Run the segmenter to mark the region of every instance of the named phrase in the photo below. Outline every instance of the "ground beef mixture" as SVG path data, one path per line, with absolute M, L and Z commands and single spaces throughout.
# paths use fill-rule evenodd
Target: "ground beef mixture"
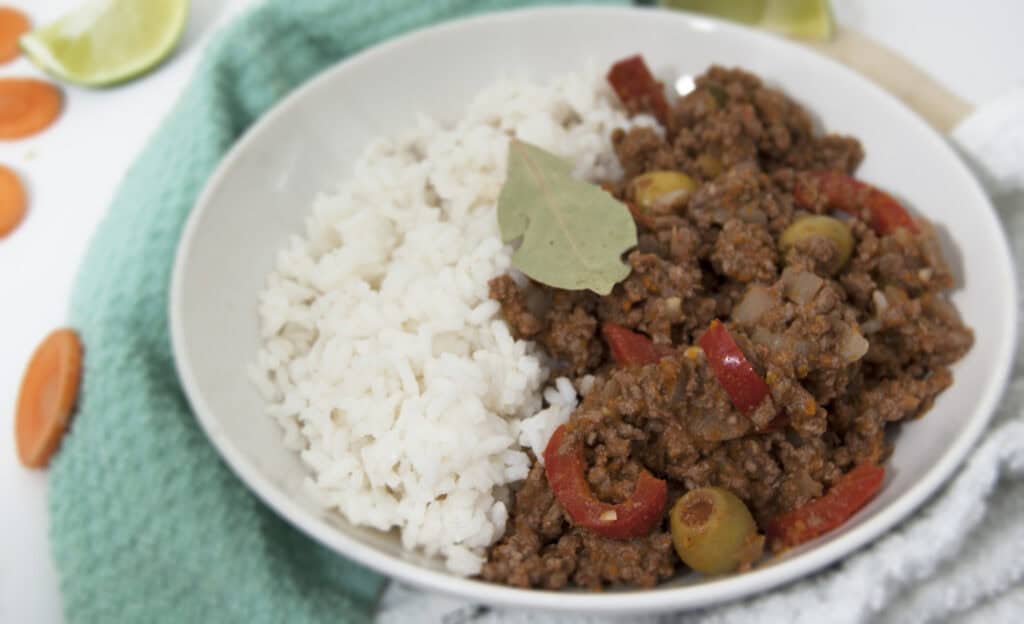
M 628 499 L 642 470 L 668 482 L 668 506 L 687 490 L 708 485 L 728 489 L 746 504 L 759 526 L 816 498 L 859 463 L 885 461 L 891 450 L 888 425 L 921 416 L 953 379 L 948 367 L 970 348 L 974 337 L 943 294 L 954 284 L 933 229 L 918 217 L 916 229 L 879 233 L 857 214 L 843 216 L 854 243 L 847 259 L 829 237 L 805 237 L 783 252 L 779 240 L 793 222 L 810 214 L 835 214 L 825 196 L 799 202 L 798 187 L 815 171 L 852 174 L 864 155 L 856 138 L 815 134 L 811 118 L 799 105 L 743 70 L 713 67 L 696 80 L 697 89 L 673 103 L 665 129 L 644 127 L 615 131 L 611 140 L 626 177 L 604 184 L 619 199 L 633 204 L 632 180 L 651 171 L 678 171 L 698 182 L 695 190 L 677 201 L 636 216 L 639 245 L 625 257 L 632 271 L 607 297 L 587 291 L 563 291 L 532 282 L 521 288 L 508 275 L 494 279 L 489 286 L 515 336 L 542 344 L 557 375 L 595 378 L 571 419 L 572 437 L 585 447 L 586 481 L 598 499 L 613 504 Z M 627 540 L 609 539 L 575 526 L 550 489 L 543 466 L 538 461 L 515 493 L 507 535 L 491 548 L 482 578 L 516 586 L 555 589 L 571 584 L 598 590 L 612 583 L 651 586 L 683 570 L 665 520 L 646 536 Z M 697 344 L 713 319 L 720 319 L 768 387 L 768 395 L 752 414 L 738 411 Z M 616 365 L 600 330 L 611 322 L 647 336 L 663 356 L 658 362 L 631 366 Z

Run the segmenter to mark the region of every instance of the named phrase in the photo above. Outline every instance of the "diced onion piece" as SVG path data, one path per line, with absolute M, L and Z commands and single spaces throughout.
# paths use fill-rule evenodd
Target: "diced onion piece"
M 738 323 L 745 324 L 752 324 L 759 320 L 772 306 L 774 302 L 774 298 L 770 290 L 765 286 L 755 284 L 748 288 L 742 299 L 732 310 L 732 319 Z
M 801 305 L 809 303 L 823 286 L 824 282 L 820 277 L 808 271 L 787 269 L 783 274 L 782 279 L 784 295 L 791 300 Z
M 868 320 L 861 324 L 861 329 L 864 334 L 871 334 L 881 330 L 882 328 L 882 324 L 881 320 L 877 318 L 873 318 Z
M 858 332 L 850 326 L 840 346 L 840 353 L 846 362 L 851 363 L 856 361 L 863 357 L 867 352 L 869 347 L 869 342 Z
M 777 348 L 780 340 L 781 340 L 781 336 L 761 326 L 756 326 L 750 334 L 751 341 L 755 344 L 773 349 Z
M 872 295 L 872 300 L 876 309 L 876 313 L 881 314 L 888 308 L 889 303 L 884 293 L 879 290 L 875 290 Z

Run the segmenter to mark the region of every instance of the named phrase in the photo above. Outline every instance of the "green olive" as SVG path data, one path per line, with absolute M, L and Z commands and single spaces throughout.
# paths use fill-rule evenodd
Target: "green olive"
M 631 184 L 631 193 L 640 208 L 647 212 L 665 212 L 677 201 L 688 195 L 697 188 L 697 183 L 691 178 L 683 173 L 675 171 L 652 171 L 634 178 Z
M 706 487 L 693 490 L 678 499 L 670 512 L 671 531 L 676 552 L 687 565 L 696 571 L 709 575 L 723 574 L 747 567 L 762 555 L 765 538 L 758 533 L 756 524 L 750 512 L 740 499 L 727 490 L 715 487 Z
M 801 241 L 813 237 L 823 237 L 832 241 L 839 252 L 828 268 L 832 273 L 836 273 L 848 262 L 853 250 L 854 242 L 850 229 L 844 222 L 832 217 L 820 215 L 804 216 L 791 224 L 783 231 L 779 239 L 780 250 L 784 256 L 794 246 Z

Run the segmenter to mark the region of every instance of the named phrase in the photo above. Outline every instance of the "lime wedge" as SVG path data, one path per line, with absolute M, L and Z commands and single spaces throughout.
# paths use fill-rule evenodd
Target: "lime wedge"
M 125 81 L 143 74 L 155 67 L 171 53 L 183 34 L 188 14 L 189 0 L 91 0 L 79 8 L 44 26 L 22 36 L 19 43 L 26 55 L 40 68 L 66 81 L 88 86 L 105 86 Z
M 833 21 L 828 0 L 659 0 L 661 5 L 670 8 L 686 10 L 707 14 L 764 28 L 784 35 L 806 39 L 825 40 L 831 37 L 833 30 Z
M 769 0 L 766 4 L 765 11 L 759 25 L 767 29 L 789 36 L 807 39 L 822 40 L 830 38 L 833 32 L 833 20 L 827 0 Z

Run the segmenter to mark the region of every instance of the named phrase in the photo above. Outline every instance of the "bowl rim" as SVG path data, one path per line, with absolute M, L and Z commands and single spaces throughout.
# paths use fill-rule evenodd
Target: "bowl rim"
M 953 441 L 930 469 L 902 496 L 846 532 L 797 555 L 745 573 L 682 587 L 658 587 L 636 591 L 599 593 L 515 588 L 436 571 L 379 551 L 309 513 L 278 488 L 268 482 L 234 442 L 221 434 L 186 354 L 183 308 L 185 266 L 196 230 L 215 190 L 265 126 L 290 113 L 298 102 L 353 66 L 369 63 L 390 51 L 485 23 L 533 19 L 538 16 L 566 19 L 583 12 L 623 18 L 654 8 L 591 6 L 547 6 L 512 9 L 463 17 L 409 32 L 371 47 L 331 65 L 291 91 L 251 125 L 222 158 L 206 182 L 189 215 L 177 247 L 171 279 L 169 306 L 170 332 L 176 370 L 188 400 L 206 436 L 229 467 L 254 494 L 289 523 L 324 546 L 386 576 L 431 591 L 488 604 L 566 612 L 634 613 L 692 609 L 723 603 L 762 592 L 809 575 L 851 554 L 894 528 L 944 484 L 974 446 L 991 419 L 1007 385 L 1017 346 L 1017 281 L 1005 229 L 978 180 L 944 138 L 894 96 L 840 63 L 779 37 L 714 18 L 680 11 L 662 11 L 658 19 L 677 20 L 682 28 L 716 30 L 819 57 L 831 70 L 863 83 L 876 97 L 887 101 L 904 117 L 898 122 L 922 125 L 937 151 L 946 151 L 965 172 L 983 218 L 993 223 L 1000 236 L 992 244 L 992 252 L 1002 260 L 1004 295 L 992 304 L 1003 306 L 1005 322 L 999 333 L 1007 338 L 997 349 L 995 374 L 983 389 L 962 435 Z

